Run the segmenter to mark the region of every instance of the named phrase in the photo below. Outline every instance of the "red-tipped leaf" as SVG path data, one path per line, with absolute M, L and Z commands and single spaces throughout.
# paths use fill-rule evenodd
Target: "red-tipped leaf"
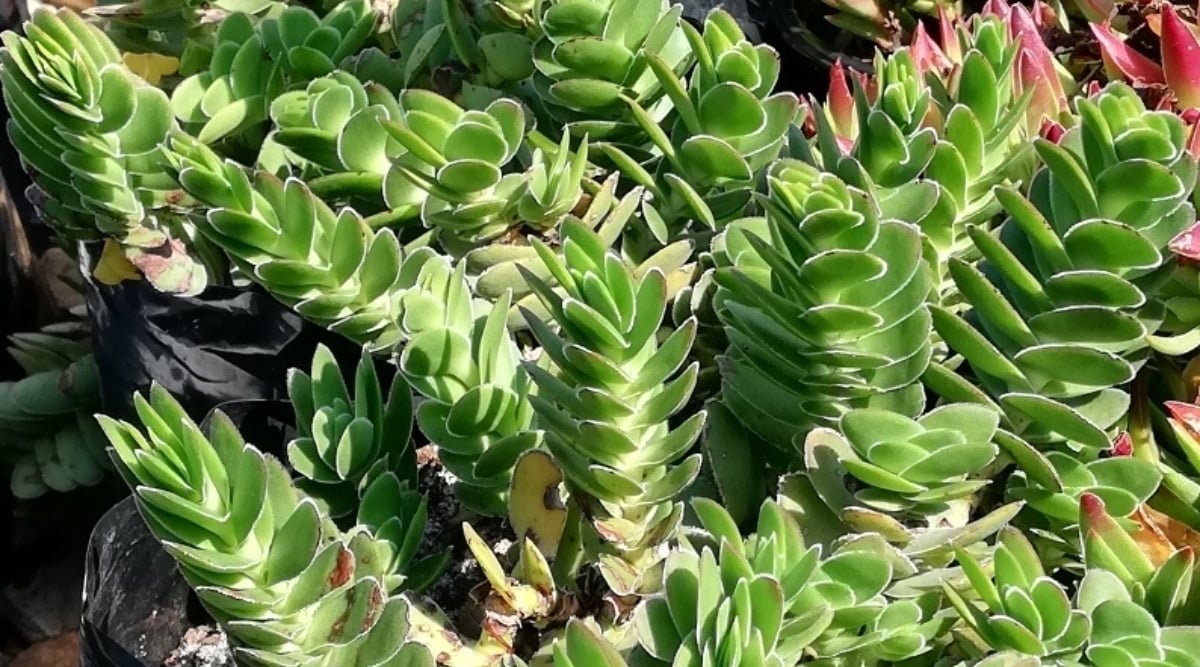
M 923 73 L 932 71 L 941 75 L 950 70 L 953 64 L 947 56 L 927 32 L 923 23 L 918 23 L 912 42 L 911 49 L 912 56 L 919 71 Z
M 1105 24 L 1092 23 L 1090 27 L 1097 41 L 1108 76 L 1113 79 L 1121 79 L 1137 85 L 1148 85 L 1164 83 L 1162 68 L 1152 60 L 1133 49 L 1122 40 Z
M 1161 44 L 1163 67 L 1165 82 L 1174 94 L 1180 107 L 1200 107 L 1200 42 L 1192 31 L 1179 16 L 1171 4 L 1163 4 Z
M 952 18 L 942 5 L 938 5 L 938 21 L 939 39 L 942 51 L 952 63 L 961 63 L 963 57 L 957 31 L 958 26 L 961 25 L 961 19 L 956 16 Z
M 839 138 L 853 139 L 855 134 L 855 110 L 853 98 L 844 67 L 839 59 L 835 61 L 831 68 L 830 75 L 830 83 L 826 106 L 836 134 Z
M 1039 134 L 1042 138 L 1055 144 L 1059 144 L 1066 132 L 1064 127 L 1056 121 L 1048 119 L 1043 119 Z

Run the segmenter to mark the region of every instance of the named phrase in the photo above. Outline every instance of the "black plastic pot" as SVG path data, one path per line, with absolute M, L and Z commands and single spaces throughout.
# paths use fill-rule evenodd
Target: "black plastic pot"
M 107 512 L 94 528 L 87 549 L 80 630 L 80 667 L 160 667 L 190 628 L 211 622 L 169 555 L 147 528 L 133 498 L 127 497 Z M 286 401 L 248 400 L 221 404 L 209 412 L 200 425 L 205 432 L 217 409 L 229 417 L 246 439 L 267 451 L 278 454 L 279 446 L 292 436 L 291 407 Z
M 104 413 L 119 419 L 134 419 L 132 394 L 147 391 L 153 380 L 174 396 L 194 419 L 201 419 L 217 404 L 250 399 L 286 399 L 286 377 L 289 367 L 307 368 L 318 343 L 327 345 L 344 368 L 353 366 L 361 350 L 351 342 L 308 322 L 255 285 L 244 288 L 214 286 L 196 297 L 181 297 L 157 291 L 144 281 L 127 281 L 115 286 L 101 284 L 92 279 L 92 269 L 101 254 L 99 244 L 81 244 L 79 254 L 96 356 L 100 371 Z
M 195 623 L 189 613 L 190 589 L 175 567 L 175 563 L 149 532 L 131 497 L 115 505 L 97 524 L 89 542 L 85 567 L 82 615 L 80 623 L 80 667 L 159 667 L 178 644 L 185 631 Z

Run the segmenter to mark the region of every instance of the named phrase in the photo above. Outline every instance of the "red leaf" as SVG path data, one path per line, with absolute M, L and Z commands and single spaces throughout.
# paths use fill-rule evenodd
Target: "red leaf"
M 939 38 L 942 50 L 952 63 L 962 63 L 962 52 L 956 28 L 961 24 L 961 18 L 951 18 L 943 6 L 939 4 L 938 9 L 938 18 Z
M 1043 138 L 1055 144 L 1059 144 L 1065 134 L 1065 129 L 1061 124 L 1048 118 L 1043 119 L 1039 134 Z
M 1110 78 L 1122 78 L 1133 84 L 1147 85 L 1164 83 L 1162 68 L 1152 60 L 1133 49 L 1122 40 L 1106 25 L 1093 23 L 1089 26 L 1097 40 L 1105 66 Z
M 830 85 L 827 100 L 827 108 L 836 133 L 839 137 L 853 138 L 855 131 L 854 123 L 855 119 L 855 110 L 853 98 L 846 75 L 845 69 L 839 58 L 832 66 L 830 73 Z
M 916 66 L 921 73 L 932 71 L 943 74 L 953 66 L 952 62 L 926 31 L 923 23 L 918 23 L 912 42 L 911 50 Z
M 1128 457 L 1133 455 L 1133 444 L 1131 436 L 1128 432 L 1122 432 L 1114 442 L 1109 451 L 1110 455 L 1116 457 Z
M 1183 258 L 1194 261 L 1200 261 L 1200 223 L 1197 223 L 1171 240 L 1168 247 L 1175 254 Z M 1196 424 L 1200 427 L 1200 415 L 1196 416 Z M 1189 138 L 1189 149 L 1194 140 L 1194 136 Z M 1189 406 L 1196 411 L 1200 411 L 1196 406 Z M 1193 136 L 1195 133 L 1195 126 L 1193 126 Z M 1167 403 L 1170 409 L 1171 403 Z M 1200 429 L 1196 429 L 1199 434 Z
M 1164 3 L 1162 18 L 1162 36 L 1161 43 L 1164 79 L 1174 93 L 1181 107 L 1200 107 L 1200 44 L 1195 35 L 1179 16 L 1172 5 Z

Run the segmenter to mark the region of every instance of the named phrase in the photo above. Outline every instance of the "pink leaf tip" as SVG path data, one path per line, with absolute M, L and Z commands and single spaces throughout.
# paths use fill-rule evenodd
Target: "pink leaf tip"
M 1059 144 L 1066 132 L 1064 127 L 1059 122 L 1044 117 L 1039 133 L 1042 138 L 1055 144 Z
M 939 4 L 938 9 L 938 24 L 940 45 L 947 58 L 954 63 L 961 63 L 963 56 L 957 30 L 962 21 L 957 17 L 952 18 L 946 11 L 945 7 Z
M 1007 19 L 1011 11 L 1011 6 L 1004 0 L 987 0 L 981 12 L 984 16 L 990 15 L 994 15 L 998 17 Z
M 1200 407 L 1194 404 L 1176 401 L 1168 401 L 1164 404 L 1172 418 L 1187 430 L 1190 434 L 1195 435 L 1200 432 Z
M 1172 4 L 1163 4 L 1161 31 L 1161 46 L 1164 78 L 1167 85 L 1173 91 L 1180 107 L 1200 107 L 1200 42 L 1190 28 L 1179 16 Z
M 1197 223 L 1179 234 L 1170 241 L 1168 247 L 1171 252 L 1180 257 L 1192 261 L 1200 261 L 1200 223 Z M 1200 425 L 1200 418 L 1196 421 Z M 1193 134 L 1195 129 L 1193 125 Z
M 1138 52 L 1123 41 L 1105 24 L 1091 23 L 1090 28 L 1098 43 L 1104 64 L 1110 78 L 1121 78 L 1133 84 L 1143 85 L 1160 84 L 1164 82 L 1162 68 L 1152 60 Z
M 1104 502 L 1099 496 L 1089 492 L 1086 492 L 1080 495 L 1080 510 L 1084 520 L 1093 525 L 1095 525 L 1103 522 L 1108 518 Z
M 1128 432 L 1122 432 L 1114 442 L 1109 451 L 1110 455 L 1116 457 L 1125 457 L 1132 456 L 1133 452 L 1133 444 L 1131 436 Z
M 853 98 L 844 67 L 839 59 L 835 61 L 831 68 L 830 75 L 830 83 L 827 101 L 828 110 L 835 132 L 839 137 L 852 138 L 855 132 L 855 108 Z
M 954 64 L 926 31 L 923 23 L 918 23 L 912 42 L 911 49 L 912 55 L 918 70 L 922 72 L 933 71 L 939 74 L 945 74 Z

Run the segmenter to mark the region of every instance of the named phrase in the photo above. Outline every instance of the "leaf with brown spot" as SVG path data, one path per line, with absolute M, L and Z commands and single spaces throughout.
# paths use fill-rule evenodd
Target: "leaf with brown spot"
M 543 554 L 556 554 L 565 526 L 567 513 L 559 495 L 559 487 L 563 479 L 562 472 L 550 454 L 542 450 L 532 450 L 521 456 L 514 469 L 509 500 L 509 518 L 518 539 L 529 537 Z

